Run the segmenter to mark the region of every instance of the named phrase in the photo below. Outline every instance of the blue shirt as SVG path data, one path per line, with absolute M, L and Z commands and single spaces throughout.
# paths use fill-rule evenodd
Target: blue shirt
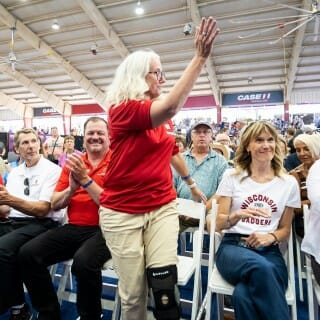
M 228 168 L 228 164 L 223 156 L 218 154 L 210 148 L 208 155 L 198 164 L 195 158 L 189 150 L 182 154 L 188 166 L 189 173 L 196 182 L 199 189 L 206 195 L 207 199 L 211 198 L 215 194 L 224 172 Z M 177 196 L 182 198 L 189 199 L 193 199 L 189 188 L 185 182 L 175 170 L 173 170 L 174 174 L 174 186 L 177 192 Z
M 19 158 L 18 158 L 14 161 L 13 161 L 8 164 L 11 168 L 11 169 L 17 167 L 19 164 Z M 4 172 L 3 181 L 6 186 L 8 176 L 9 174 L 10 173 L 6 170 L 6 171 Z

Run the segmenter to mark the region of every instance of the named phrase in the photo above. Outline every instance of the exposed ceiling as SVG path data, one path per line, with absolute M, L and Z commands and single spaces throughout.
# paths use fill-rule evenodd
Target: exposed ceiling
M 211 15 L 216 18 L 221 32 L 216 42 L 212 56 L 194 87 L 192 96 L 207 95 L 214 95 L 217 103 L 221 103 L 221 95 L 225 93 L 283 89 L 287 100 L 291 101 L 296 92 L 312 92 L 318 100 L 320 89 L 320 34 L 315 41 L 315 25 L 320 18 L 319 12 L 308 15 L 314 19 L 293 31 L 283 39 L 278 39 L 295 28 L 299 23 L 285 24 L 296 19 L 307 12 L 295 10 L 290 7 L 296 7 L 310 12 L 312 0 L 160 0 L 152 0 L 140 1 L 146 12 L 140 17 L 133 12 L 138 1 L 120 0 L 0 0 L 0 105 L 3 110 L 7 108 L 21 115 L 32 114 L 32 108 L 51 106 L 61 113 L 71 114 L 71 105 L 98 103 L 106 110 L 105 92 L 119 64 L 126 55 L 137 49 L 150 48 L 160 54 L 167 80 L 163 92 L 168 92 L 193 56 L 193 36 L 183 34 L 184 27 L 187 23 L 198 24 L 201 17 Z M 14 52 L 17 60 L 8 64 L 8 54 L 12 51 L 11 36 L 11 28 L 16 28 L 14 36 Z M 51 24 L 56 20 L 60 25 L 60 31 L 51 30 Z M 96 45 L 96 55 L 92 54 L 92 45 Z

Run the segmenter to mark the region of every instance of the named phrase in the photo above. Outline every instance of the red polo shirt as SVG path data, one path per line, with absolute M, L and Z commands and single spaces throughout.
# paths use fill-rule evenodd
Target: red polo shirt
M 175 143 L 172 122 L 170 121 L 156 128 L 152 128 L 150 113 L 150 108 L 153 101 L 147 100 L 142 101 L 129 101 L 118 106 L 110 108 L 108 120 L 112 154 L 108 170 L 105 177 L 104 186 L 104 190 L 100 198 L 100 204 L 105 207 L 118 211 L 129 213 L 147 213 L 171 201 L 176 198 L 176 193 L 173 187 L 170 164 L 172 156 L 179 152 L 178 148 Z
M 95 226 L 99 224 L 99 220 L 98 211 L 99 207 L 92 199 L 88 193 L 84 189 L 80 187 L 76 191 L 74 195 L 73 195 L 67 208 L 68 218 L 70 224 L 78 225 L 83 226 Z M 86 166 L 89 170 L 88 174 L 98 185 L 103 186 L 103 180 L 107 170 L 110 159 L 111 152 L 109 150 L 105 157 L 99 164 L 96 168 L 93 168 L 89 162 L 86 153 L 81 157 L 84 161 Z M 65 190 L 69 185 L 69 171 L 65 166 L 62 171 L 56 186 L 55 191 L 59 192 Z

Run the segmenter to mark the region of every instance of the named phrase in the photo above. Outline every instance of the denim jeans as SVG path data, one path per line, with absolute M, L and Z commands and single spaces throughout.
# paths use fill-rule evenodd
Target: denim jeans
M 260 251 L 243 247 L 238 245 L 241 235 L 236 234 L 232 235 L 223 236 L 223 238 L 216 255 L 216 265 L 223 278 L 235 286 L 232 299 L 235 310 L 235 315 L 237 320 L 275 320 L 290 320 L 289 309 L 285 297 L 285 293 L 288 283 L 288 275 L 285 263 L 281 253 L 277 245 L 272 245 L 264 248 Z

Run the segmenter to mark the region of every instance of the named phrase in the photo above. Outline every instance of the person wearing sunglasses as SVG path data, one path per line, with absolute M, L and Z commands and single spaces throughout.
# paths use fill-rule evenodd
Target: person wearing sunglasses
M 161 97 L 162 86 L 166 81 L 159 55 L 150 50 L 142 50 L 134 52 L 127 56 L 117 69 L 115 76 L 107 92 L 107 100 L 109 104 L 108 119 L 111 141 L 111 158 L 102 190 L 94 182 L 86 189 L 100 205 L 100 224 L 114 263 L 115 269 L 119 276 L 119 293 L 121 300 L 121 315 L 123 320 L 145 320 L 147 316 L 147 287 L 149 286 L 154 303 L 154 314 L 156 319 L 180 319 L 180 307 L 177 284 L 177 249 L 179 225 L 175 189 L 174 191 L 170 163 L 189 186 L 194 200 L 207 201 L 205 197 L 189 174 L 187 166 L 175 143 L 174 132 L 171 118 L 178 113 L 186 101 L 212 50 L 212 45 L 219 31 L 216 26 L 216 21 L 211 17 L 207 19 L 203 17 L 195 35 L 195 54 L 181 77 L 167 95 Z M 79 182 L 84 185 L 90 181 L 89 176 L 78 176 Z M 77 169 L 72 169 L 77 175 Z
M 31 314 L 25 300 L 23 285 L 17 261 L 18 252 L 21 246 L 38 235 L 48 230 L 57 226 L 62 219 L 64 212 L 51 210 L 51 204 L 50 199 L 62 169 L 43 157 L 39 152 L 40 148 L 40 143 L 37 133 L 32 129 L 26 128 L 17 131 L 14 136 L 14 146 L 16 151 L 25 161 L 17 167 L 13 168 L 8 177 L 6 187 L 0 185 L 0 208 L 7 208 L 7 220 L 0 224 L 0 314 L 5 313 L 11 306 L 11 311 L 10 320 L 21 320 L 30 319 Z

